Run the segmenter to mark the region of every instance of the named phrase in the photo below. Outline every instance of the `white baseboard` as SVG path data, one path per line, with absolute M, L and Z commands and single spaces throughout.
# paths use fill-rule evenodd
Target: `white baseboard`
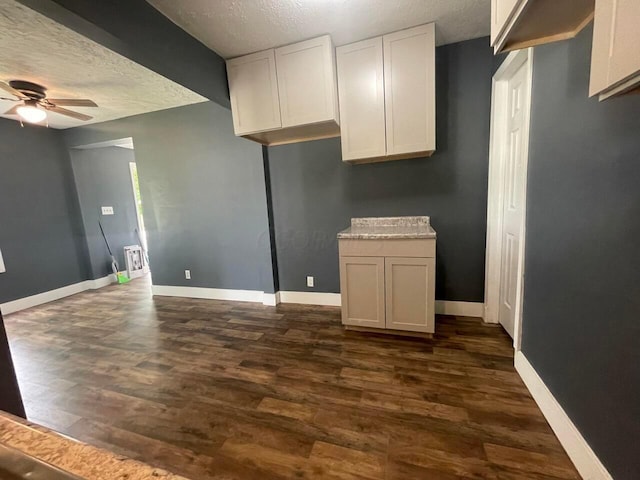
M 264 292 L 255 290 L 243 290 L 223 289 L 199 287 L 169 286 L 159 285 L 152 285 L 152 294 L 155 296 L 167 296 L 205 299 L 224 300 L 237 301 L 256 302 L 263 303 Z
M 280 303 L 280 292 L 277 292 L 273 294 L 269 293 L 263 293 L 263 296 L 262 303 L 267 306 L 275 306 Z
M 290 291 L 280 291 L 280 303 L 301 304 L 328 306 L 341 306 L 341 295 L 338 293 L 303 292 Z
M 435 300 L 435 314 L 446 315 L 465 316 L 483 318 L 484 310 L 484 304 L 480 302 L 450 301 L 440 300 Z
M 515 356 L 515 367 L 554 432 L 578 471 L 584 480 L 612 480 L 613 478 L 601 462 L 558 402 L 522 352 L 518 351 Z
M 115 274 L 112 274 L 98 279 L 84 281 L 41 293 L 0 304 L 0 310 L 6 315 L 47 303 L 85 291 L 101 288 L 117 281 Z

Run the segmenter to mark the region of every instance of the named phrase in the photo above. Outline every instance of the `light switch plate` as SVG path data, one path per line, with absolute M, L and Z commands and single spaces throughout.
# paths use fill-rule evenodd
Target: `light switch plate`
M 5 273 L 6 271 L 6 270 L 2 255 L 2 253 L 0 250 L 0 273 Z
M 114 215 L 114 210 L 112 206 L 103 206 L 101 207 L 102 213 L 102 215 Z

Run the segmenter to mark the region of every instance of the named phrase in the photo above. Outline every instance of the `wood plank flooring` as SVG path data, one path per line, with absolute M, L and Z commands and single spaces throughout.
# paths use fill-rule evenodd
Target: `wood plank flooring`
M 577 473 L 513 367 L 511 341 L 499 326 L 484 325 L 477 319 L 438 316 L 436 333 L 431 340 L 344 331 L 338 308 L 289 305 L 270 307 L 248 303 L 157 297 L 152 299 L 147 278 L 124 285 L 88 292 L 5 317 L 5 321 L 28 416 L 32 420 L 70 436 L 196 479 L 434 479 L 578 479 Z

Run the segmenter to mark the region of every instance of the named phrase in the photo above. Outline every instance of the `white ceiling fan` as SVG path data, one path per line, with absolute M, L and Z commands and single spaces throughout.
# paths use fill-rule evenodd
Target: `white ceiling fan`
M 20 102 L 3 114 L 6 115 L 15 115 L 19 116 L 20 120 L 30 123 L 40 123 L 47 119 L 47 112 L 52 112 L 70 117 L 78 120 L 85 121 L 92 119 L 93 117 L 61 107 L 64 106 L 87 107 L 99 107 L 96 103 L 88 99 L 53 99 L 47 98 L 45 87 L 31 82 L 19 80 L 12 80 L 7 83 L 0 81 L 0 88 L 17 98 L 6 98 L 0 97 L 1 100 Z

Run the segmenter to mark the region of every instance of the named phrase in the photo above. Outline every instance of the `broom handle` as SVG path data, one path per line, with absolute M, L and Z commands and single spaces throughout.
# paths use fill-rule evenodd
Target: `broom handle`
M 111 250 L 105 234 L 102 226 L 100 220 L 99 222 L 99 226 L 104 240 L 106 244 L 108 250 L 111 256 L 113 256 L 113 254 Z

